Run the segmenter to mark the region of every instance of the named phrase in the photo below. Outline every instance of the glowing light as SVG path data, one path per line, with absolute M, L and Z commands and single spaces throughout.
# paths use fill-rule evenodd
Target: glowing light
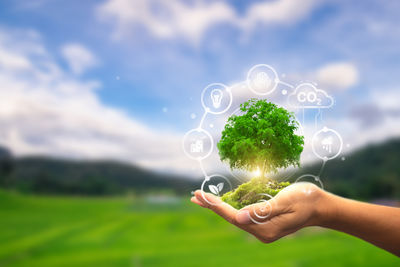
M 256 170 L 252 172 L 253 175 L 257 177 L 261 175 L 261 172 L 259 168 L 256 169 Z

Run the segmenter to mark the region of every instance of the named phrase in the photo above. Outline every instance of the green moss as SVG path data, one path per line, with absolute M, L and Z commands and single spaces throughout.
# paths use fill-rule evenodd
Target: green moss
M 259 194 L 268 194 L 274 196 L 279 193 L 282 189 L 290 185 L 290 182 L 279 182 L 275 180 L 263 177 L 257 177 L 252 179 L 248 182 L 241 185 L 234 190 L 226 193 L 221 197 L 222 200 L 238 210 L 246 206 L 257 202 L 262 199 L 269 199 Z

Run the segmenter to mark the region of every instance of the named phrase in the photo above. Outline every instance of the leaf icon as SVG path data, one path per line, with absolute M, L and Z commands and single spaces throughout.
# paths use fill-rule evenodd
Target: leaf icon
M 213 194 L 218 195 L 219 194 L 219 190 L 218 190 L 217 186 L 213 185 L 209 185 L 209 189 Z
M 218 184 L 217 187 L 218 191 L 221 192 L 224 186 L 224 183 L 222 182 Z

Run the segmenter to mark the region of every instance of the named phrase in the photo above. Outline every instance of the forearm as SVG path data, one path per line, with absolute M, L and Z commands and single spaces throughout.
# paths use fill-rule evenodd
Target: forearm
M 344 232 L 363 239 L 400 257 L 400 208 L 396 208 L 383 206 L 360 202 L 339 197 L 325 192 L 324 196 L 321 200 L 319 214 L 319 225 L 328 228 Z

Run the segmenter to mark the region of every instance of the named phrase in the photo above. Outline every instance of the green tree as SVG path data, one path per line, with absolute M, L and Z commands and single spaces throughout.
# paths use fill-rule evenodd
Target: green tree
M 304 137 L 295 134 L 298 124 L 293 113 L 289 112 L 285 109 L 265 100 L 251 99 L 239 105 L 243 115 L 232 115 L 228 120 L 222 133 L 221 139 L 217 145 L 220 157 L 222 161 L 227 161 L 231 168 L 242 169 L 252 171 L 259 169 L 263 178 L 267 172 L 276 172 L 280 168 L 285 168 L 291 165 L 300 166 L 300 155 L 303 149 L 304 141 Z

